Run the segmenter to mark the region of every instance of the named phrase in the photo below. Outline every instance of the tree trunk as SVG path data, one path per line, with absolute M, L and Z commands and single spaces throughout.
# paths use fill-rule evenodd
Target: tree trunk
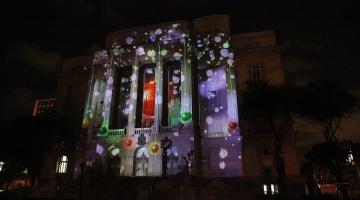
M 286 176 L 285 172 L 284 159 L 281 154 L 282 148 L 277 145 L 276 144 L 275 157 L 276 165 L 276 169 L 278 177 L 277 181 L 279 188 L 279 192 L 286 195 L 287 193 L 287 183 Z

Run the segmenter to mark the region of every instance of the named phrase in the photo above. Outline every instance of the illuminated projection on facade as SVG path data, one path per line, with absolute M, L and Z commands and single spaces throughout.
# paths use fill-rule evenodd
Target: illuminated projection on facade
M 209 33 L 191 33 L 187 23 L 180 22 L 157 27 L 126 30 L 118 34 L 112 42 L 111 49 L 100 51 L 95 53 L 83 120 L 83 129 L 87 131 L 88 137 L 87 159 L 92 162 L 99 156 L 103 159 L 117 158 L 116 174 L 123 176 L 160 176 L 162 171 L 162 154 L 161 141 L 165 136 L 172 141 L 172 146 L 168 149 L 167 174 L 175 174 L 185 169 L 191 171 L 194 165 L 193 155 L 194 147 L 194 134 L 193 123 L 199 123 L 201 135 L 203 171 L 205 176 L 242 176 L 240 131 L 238 125 L 238 115 L 234 68 L 234 54 L 229 46 L 230 39 L 228 33 L 217 32 Z M 193 121 L 193 106 L 198 109 L 199 121 Z M 197 76 L 198 85 L 194 88 L 192 76 Z M 194 92 L 198 98 L 193 98 Z

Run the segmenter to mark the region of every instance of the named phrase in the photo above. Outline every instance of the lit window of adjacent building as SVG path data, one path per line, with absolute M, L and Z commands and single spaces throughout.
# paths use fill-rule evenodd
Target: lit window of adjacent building
M 0 172 L 3 171 L 5 164 L 5 162 L 1 161 L 0 162 Z
M 57 162 L 56 171 L 58 173 L 65 173 L 67 172 L 68 158 L 67 156 L 63 155 L 61 156 L 60 156 Z
M 268 188 L 266 184 L 265 185 L 264 183 L 263 188 L 264 195 L 267 195 L 268 193 Z
M 350 150 L 348 155 L 346 159 L 347 162 L 349 163 L 353 163 L 354 158 L 351 150 Z
M 250 65 L 249 67 L 250 79 L 255 80 L 259 80 L 263 79 L 264 74 L 263 65 Z
M 272 184 L 266 185 L 268 184 L 263 184 L 263 189 L 264 195 L 273 195 L 278 194 L 278 188 L 277 184 Z

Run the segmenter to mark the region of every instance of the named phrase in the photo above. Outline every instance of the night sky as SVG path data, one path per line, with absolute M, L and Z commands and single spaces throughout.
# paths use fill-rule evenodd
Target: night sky
M 35 98 L 54 97 L 56 89 L 55 74 L 61 64 L 62 58 L 84 55 L 91 55 L 94 51 L 103 48 L 106 33 L 122 28 L 181 19 L 190 19 L 207 15 L 218 14 L 230 14 L 232 34 L 237 33 L 261 30 L 275 30 L 280 42 L 286 49 L 284 67 L 287 81 L 301 84 L 312 78 L 324 78 L 342 81 L 350 89 L 359 95 L 360 88 L 360 66 L 359 45 L 360 27 L 356 19 L 357 7 L 347 1 L 330 2 L 326 1 L 309 1 L 293 0 L 263 1 L 254 0 L 248 1 L 237 1 L 223 0 L 219 1 L 201 0 L 172 0 L 153 1 L 135 0 L 130 1 L 120 0 L 48 0 L 24 1 L 12 0 L 10 4 L 2 3 L 2 42 L 5 46 L 1 55 L 2 75 L 1 83 L 2 87 L 1 98 L 1 120 L 10 119 L 17 116 L 31 114 Z M 355 130 L 360 130 L 357 126 Z

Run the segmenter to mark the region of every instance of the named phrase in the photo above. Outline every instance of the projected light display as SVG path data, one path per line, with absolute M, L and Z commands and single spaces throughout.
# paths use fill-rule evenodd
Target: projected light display
M 114 40 L 111 49 L 95 53 L 91 76 L 89 82 L 89 89 L 84 112 L 83 127 L 88 132 L 89 140 L 87 159 L 93 160 L 96 153 L 104 159 L 109 156 L 119 156 L 122 160 L 119 174 L 123 176 L 161 176 L 162 159 L 161 155 L 160 142 L 164 137 L 168 137 L 173 143 L 172 150 L 169 154 L 168 166 L 172 174 L 176 174 L 183 165 L 181 158 L 190 156 L 194 150 L 194 136 L 193 123 L 199 123 L 202 135 L 202 150 L 204 155 L 217 164 L 205 166 L 211 174 L 232 175 L 241 175 L 241 143 L 238 124 L 237 103 L 233 64 L 234 54 L 230 49 L 229 38 L 227 34 L 223 33 L 198 34 L 195 38 L 191 38 L 188 26 L 180 23 L 175 23 L 151 29 L 142 29 L 120 36 Z M 200 121 L 193 122 L 193 107 L 197 103 Z M 197 90 L 193 91 L 192 76 L 198 78 L 198 84 Z M 199 99 L 195 100 L 191 97 L 194 92 L 198 93 Z M 193 162 L 188 167 L 193 167 Z
M 154 122 L 155 108 L 156 88 L 155 73 L 155 68 L 151 67 L 146 67 L 144 71 L 144 76 L 143 81 L 144 79 L 143 92 L 143 100 L 142 104 L 143 106 L 142 111 L 143 109 L 142 116 L 142 127 L 150 127 L 152 126 Z

